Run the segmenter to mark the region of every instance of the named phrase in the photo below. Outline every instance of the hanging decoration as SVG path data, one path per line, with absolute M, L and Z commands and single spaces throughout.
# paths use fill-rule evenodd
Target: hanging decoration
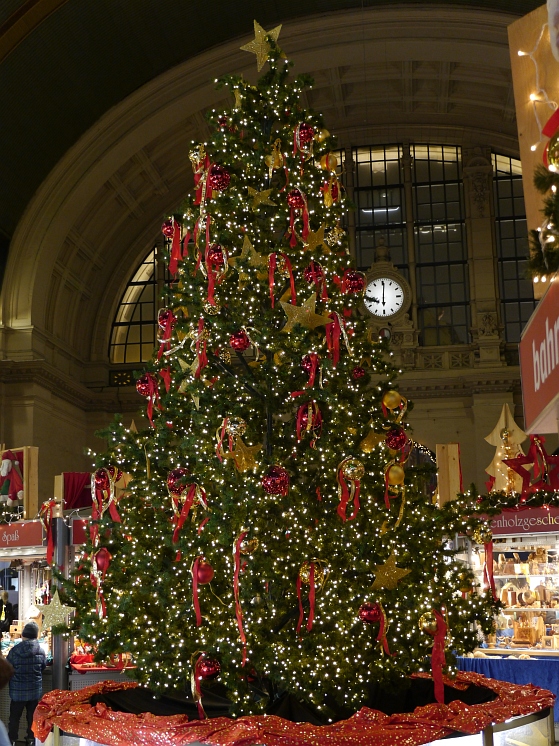
M 235 614 L 240 638 L 242 645 L 242 667 L 246 665 L 247 658 L 246 637 L 243 626 L 243 616 L 239 592 L 239 580 L 241 564 L 241 548 L 249 530 L 242 530 L 236 539 L 233 546 L 234 568 L 234 575 L 233 586 L 235 606 Z
M 489 435 L 484 438 L 487 442 L 496 447 L 496 453 L 491 463 L 484 470 L 489 474 L 490 478 L 486 484 L 488 490 L 494 492 L 503 492 L 508 496 L 522 491 L 522 477 L 509 466 L 503 460 L 525 456 L 520 444 L 525 441 L 528 436 L 515 422 L 508 404 L 504 404 L 501 413 L 498 423 Z
M 61 602 L 58 589 L 56 589 L 51 601 L 46 605 L 38 604 L 37 607 L 43 614 L 43 628 L 46 630 L 51 629 L 56 626 L 60 626 L 65 624 L 68 615 L 76 610 L 75 607 L 65 605 Z
M 275 496 L 284 496 L 288 495 L 290 482 L 289 474 L 286 469 L 279 465 L 272 465 L 262 479 L 262 487 L 266 493 Z
M 320 437 L 323 423 L 322 416 L 319 406 L 315 401 L 310 401 L 300 406 L 297 413 L 297 420 L 296 429 L 298 443 L 307 434 L 312 434 L 309 447 L 314 448 L 316 444 L 316 440 Z
M 316 294 L 312 294 L 300 307 L 280 300 L 280 304 L 287 315 L 287 322 L 281 331 L 285 333 L 291 332 L 297 324 L 309 329 L 314 329 L 320 326 L 331 323 L 331 319 L 329 315 L 320 315 L 315 312 L 317 298 Z
M 445 651 L 444 653 L 447 625 L 442 614 L 436 609 L 432 609 L 432 611 L 424 613 L 419 620 L 419 626 L 420 630 L 434 638 L 431 657 L 431 664 L 434 687 L 435 698 L 438 703 L 444 705 L 444 692 L 443 669 L 446 664 Z
M 225 459 L 232 459 L 237 470 L 241 473 L 256 468 L 255 454 L 259 452 L 262 448 L 262 444 L 258 444 L 254 446 L 247 446 L 242 439 L 242 436 L 246 430 L 246 423 L 243 419 L 236 417 L 225 418 L 216 432 L 217 447 L 216 448 L 216 455 L 221 462 Z M 228 436 L 228 452 L 224 448 L 224 443 L 226 435 Z
M 395 554 L 393 552 L 383 565 L 377 565 L 374 570 L 375 574 L 375 579 L 372 586 L 372 590 L 382 590 L 380 589 L 394 590 L 397 586 L 400 580 L 407 576 L 411 571 L 410 569 L 404 569 L 397 567 Z
M 214 576 L 214 570 L 210 563 L 201 555 L 196 557 L 191 567 L 193 600 L 193 605 L 196 617 L 196 627 L 202 626 L 202 619 L 198 594 L 198 585 L 210 584 Z
M 522 484 L 521 501 L 525 501 L 529 495 L 539 490 L 550 491 L 559 491 L 559 455 L 548 455 L 545 448 L 545 437 L 538 435 L 531 435 L 529 448 L 526 455 L 508 459 L 502 461 L 522 477 Z
M 347 457 L 337 466 L 338 490 L 338 495 L 339 503 L 337 508 L 337 512 L 342 521 L 353 520 L 356 518 L 360 505 L 359 500 L 361 481 L 365 472 L 363 463 L 357 459 L 352 457 Z M 346 514 L 347 506 L 350 501 L 353 501 L 353 512 L 348 518 Z
M 54 553 L 53 519 L 54 508 L 59 504 L 54 500 L 49 500 L 44 502 L 43 502 L 39 510 L 39 518 L 45 530 L 47 539 L 47 550 L 46 559 L 48 564 L 52 564 Z
M 315 606 L 316 592 L 322 590 L 326 582 L 328 573 L 328 565 L 325 561 L 318 559 L 303 562 L 299 570 L 296 582 L 296 587 L 299 609 L 299 615 L 296 633 L 299 634 L 302 627 L 304 616 L 304 607 L 302 597 L 302 585 L 309 585 L 309 614 L 306 626 L 308 632 L 312 631 L 315 615 Z
M 309 234 L 309 216 L 306 195 L 300 189 L 296 188 L 290 191 L 287 195 L 287 203 L 290 208 L 290 221 L 288 233 L 291 237 L 290 242 L 291 249 L 297 245 L 297 241 L 299 237 L 296 231 L 295 222 L 298 217 L 302 216 L 303 226 L 301 233 L 301 238 L 304 243 Z
M 136 389 L 139 394 L 147 399 L 147 414 L 151 427 L 154 427 L 153 418 L 153 408 L 156 403 L 160 411 L 162 408 L 160 401 L 157 380 L 151 372 L 146 372 L 136 381 Z
M 169 350 L 171 346 L 170 339 L 177 322 L 177 318 L 171 309 L 163 308 L 158 312 L 158 326 L 161 331 L 161 334 L 159 338 L 160 345 L 157 357 L 159 361 L 165 349 Z
M 358 613 L 360 620 L 367 624 L 379 624 L 378 634 L 375 641 L 379 644 L 382 653 L 392 656 L 396 654 L 390 652 L 387 639 L 388 625 L 385 610 L 380 602 L 370 603 L 368 602 L 361 605 Z
M 269 254 L 269 272 L 268 276 L 271 305 L 273 309 L 275 306 L 275 298 L 274 291 L 276 267 L 279 267 L 278 256 L 280 259 L 284 267 L 290 282 L 291 304 L 296 305 L 296 293 L 294 277 L 291 262 L 288 256 L 284 253 L 274 253 Z
M 346 330 L 344 321 L 336 311 L 329 314 L 330 321 L 326 326 L 326 341 L 328 352 L 332 360 L 333 367 L 336 368 L 340 358 L 340 339 L 343 339 L 347 352 L 351 358 L 353 353 Z
M 103 547 L 96 550 L 91 557 L 91 572 L 90 579 L 93 586 L 96 590 L 96 608 L 100 620 L 106 616 L 106 608 L 102 585 L 104 581 L 112 559 L 112 556 L 107 548 Z

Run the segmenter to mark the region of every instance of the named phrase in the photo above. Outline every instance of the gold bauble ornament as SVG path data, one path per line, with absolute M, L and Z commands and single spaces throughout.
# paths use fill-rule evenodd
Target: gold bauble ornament
M 318 142 L 322 142 L 327 139 L 330 135 L 329 131 L 327 129 L 323 128 L 318 130 L 317 130 L 314 135 L 314 139 Z
M 244 555 L 249 555 L 254 553 L 258 549 L 259 545 L 259 538 L 254 538 L 252 539 L 248 539 L 243 541 L 240 546 L 240 553 Z
M 320 590 L 324 587 L 328 573 L 328 563 L 319 559 L 314 559 L 312 560 L 303 562 L 299 570 L 299 577 L 302 583 L 306 585 L 310 585 L 310 569 L 311 561 L 314 565 L 314 580 L 315 588 Z
M 473 584 L 471 579 L 467 573 L 461 573 L 458 578 L 459 584 L 459 590 L 463 593 L 467 593 L 473 591 Z
M 229 364 L 231 363 L 231 354 L 229 350 L 224 349 L 219 352 L 219 357 L 224 363 Z
M 345 462 L 342 468 L 342 473 L 348 480 L 353 481 L 361 480 L 364 475 L 365 471 L 363 463 L 357 459 L 353 458 L 348 458 Z
M 242 418 L 238 417 L 229 417 L 225 426 L 225 430 L 227 434 L 233 437 L 239 437 L 243 435 L 246 431 L 247 424 Z
M 376 431 L 372 430 L 361 440 L 359 448 L 365 453 L 371 453 L 373 449 L 385 440 L 385 433 L 380 434 L 375 432 Z
M 404 483 L 405 477 L 405 472 L 402 466 L 398 464 L 394 464 L 389 467 L 387 474 L 387 481 L 389 485 L 400 485 Z
M 551 166 L 550 170 L 554 171 L 559 169 L 559 131 L 548 141 L 547 152 L 548 168 Z
M 390 410 L 394 410 L 400 407 L 402 400 L 402 398 L 398 391 L 393 390 L 389 390 L 384 393 L 382 398 L 382 402 L 386 408 Z
M 420 618 L 418 623 L 419 629 L 423 632 L 432 636 L 436 635 L 437 629 L 437 620 L 433 612 L 429 611 L 422 614 Z
M 331 171 L 335 171 L 338 163 L 337 157 L 332 153 L 327 153 L 321 157 L 320 161 L 320 165 L 323 170 Z
M 215 305 L 210 304 L 209 302 L 205 302 L 203 305 L 204 312 L 211 316 L 214 316 L 219 314 L 221 310 L 221 306 L 219 302 L 215 298 Z
M 484 526 L 478 526 L 472 533 L 472 538 L 476 544 L 486 544 L 492 541 L 493 536 L 491 530 Z

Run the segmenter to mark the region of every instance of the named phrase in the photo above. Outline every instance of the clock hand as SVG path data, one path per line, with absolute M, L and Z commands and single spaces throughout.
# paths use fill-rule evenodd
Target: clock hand
M 385 305 L 385 288 L 384 281 L 382 281 L 382 305 Z

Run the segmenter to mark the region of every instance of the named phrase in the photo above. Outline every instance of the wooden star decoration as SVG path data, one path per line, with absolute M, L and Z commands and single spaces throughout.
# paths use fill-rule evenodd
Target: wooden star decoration
M 296 324 L 298 324 L 309 329 L 314 329 L 319 326 L 331 323 L 331 319 L 326 315 L 320 315 L 315 313 L 316 301 L 316 294 L 312 294 L 300 307 L 283 301 L 279 301 L 287 316 L 287 322 L 281 331 L 286 332 L 291 332 Z
M 64 606 L 60 600 L 58 589 L 56 590 L 49 605 L 37 605 L 43 614 L 43 627 L 46 629 L 66 624 L 66 619 L 67 615 L 74 611 L 76 607 Z
M 223 454 L 225 458 L 232 458 L 238 471 L 242 473 L 256 467 L 255 454 L 259 452 L 262 448 L 262 444 L 258 444 L 255 446 L 247 446 L 243 441 L 241 437 L 237 437 L 235 441 L 235 450 L 228 453 Z
M 555 491 L 559 490 L 559 456 L 549 455 L 545 449 L 543 436 L 530 435 L 531 442 L 527 454 L 508 459 L 502 459 L 502 462 L 522 477 L 522 497 L 526 497 L 537 490 Z M 532 467 L 532 474 L 529 472 Z
M 268 272 L 268 257 L 257 252 L 254 248 L 249 238 L 245 234 L 241 254 L 233 257 L 229 257 L 228 263 L 238 271 L 240 284 L 248 282 L 249 276 L 243 271 L 241 263 L 248 262 L 249 266 L 257 269 L 257 278 L 263 280 L 267 278 Z
M 375 568 L 375 579 L 371 589 L 376 590 L 385 589 L 390 590 L 394 590 L 401 579 L 409 574 L 412 570 L 399 568 L 396 565 L 396 559 L 393 553 L 384 565 L 377 565 Z
M 278 205 L 269 198 L 271 193 L 274 190 L 272 189 L 263 190 L 259 192 L 254 188 L 249 186 L 248 191 L 249 197 L 252 197 L 252 202 L 251 209 L 254 211 L 261 205 L 277 206 Z
M 322 224 L 319 229 L 315 232 L 310 231 L 305 241 L 303 242 L 305 250 L 315 251 L 319 246 L 324 245 L 325 247 L 325 226 L 326 225 Z
M 275 42 L 277 42 L 282 26 L 278 26 L 268 32 L 254 19 L 254 28 L 255 38 L 247 44 L 240 47 L 241 50 L 254 53 L 256 55 L 257 67 L 259 73 L 268 59 L 271 48 L 268 38 Z

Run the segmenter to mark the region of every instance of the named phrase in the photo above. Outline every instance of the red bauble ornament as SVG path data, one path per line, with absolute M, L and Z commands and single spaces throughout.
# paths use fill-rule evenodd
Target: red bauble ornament
M 221 245 L 217 244 L 212 244 L 208 250 L 207 256 L 207 260 L 208 264 L 218 267 L 222 267 L 224 264 L 224 256 L 223 251 Z
M 301 412 L 300 419 L 300 429 L 302 433 L 315 430 L 321 427 L 322 421 L 320 410 L 316 407 L 316 411 L 312 406 L 310 411 L 311 420 L 309 425 L 309 405 L 305 404 L 300 408 Z
M 314 128 L 309 123 L 304 122 L 297 125 L 297 135 L 298 139 L 301 144 L 305 144 L 312 141 L 314 137 Z
M 211 168 L 208 177 L 207 183 L 210 188 L 217 191 L 224 191 L 229 185 L 231 177 L 226 168 L 218 164 L 214 164 Z
M 380 606 L 378 603 L 365 603 L 360 606 L 359 612 L 359 616 L 360 620 L 367 624 L 378 623 L 382 620 L 382 614 Z
M 111 478 L 114 482 L 118 482 L 122 477 L 123 476 L 123 472 L 117 467 L 111 465 L 107 467 L 107 471 L 109 472 Z
M 324 274 L 322 266 L 318 262 L 312 261 L 304 271 L 303 275 L 305 280 L 309 283 L 313 282 L 316 283 L 321 282 L 324 278 Z
M 239 331 L 234 333 L 230 336 L 229 343 L 232 348 L 237 351 L 242 352 L 248 349 L 250 345 L 250 341 L 248 335 L 243 329 Z
M 100 468 L 95 472 L 94 477 L 95 488 L 99 490 L 108 490 L 110 487 L 110 479 L 106 469 Z
M 305 204 L 305 200 L 303 195 L 299 189 L 292 189 L 287 195 L 287 202 L 290 207 L 296 209 L 300 209 L 304 208 Z
M 211 582 L 214 576 L 214 571 L 210 563 L 204 559 L 201 559 L 198 564 L 197 579 L 198 584 L 202 585 L 207 584 Z
M 174 227 L 173 220 L 169 219 L 162 224 L 161 230 L 163 234 L 166 238 L 172 238 L 174 234 Z
M 207 657 L 205 657 L 197 664 L 196 671 L 201 680 L 211 680 L 216 678 L 220 673 L 221 669 L 221 665 L 219 661 L 215 659 Z
M 354 368 L 352 372 L 352 376 L 354 380 L 358 380 L 362 378 L 366 375 L 366 371 L 363 367 L 359 366 L 358 366 Z
M 301 368 L 308 374 L 312 372 L 313 362 L 311 356 L 307 354 L 302 358 L 301 363 Z M 317 355 L 317 367 L 320 363 L 320 359 Z
M 227 116 L 225 115 L 223 115 L 218 118 L 218 124 L 220 127 L 224 127 L 227 126 L 228 122 L 229 121 Z
M 189 473 L 186 468 L 178 467 L 169 472 L 167 478 L 167 486 L 170 494 L 176 497 L 180 497 L 186 489 L 185 478 Z
M 343 283 L 343 287 L 345 292 L 354 293 L 360 292 L 364 289 L 365 285 L 365 279 L 362 273 L 355 271 L 347 270 L 344 274 Z
M 104 575 L 107 571 L 110 565 L 111 559 L 112 561 L 112 556 L 108 550 L 104 547 L 95 552 L 94 559 L 98 571 Z
M 339 197 L 339 189 L 338 184 L 337 182 L 333 182 L 330 187 L 330 191 L 331 197 L 333 201 L 337 201 Z
M 278 465 L 274 465 L 269 469 L 267 473 L 262 479 L 262 486 L 266 493 L 272 495 L 284 496 L 288 494 L 290 481 L 288 472 L 282 467 Z
M 136 385 L 137 392 L 142 396 L 147 397 L 151 396 L 157 389 L 157 379 L 150 372 L 146 372 L 137 380 Z
M 386 435 L 385 441 L 388 448 L 392 450 L 401 450 L 406 444 L 408 440 L 407 436 L 405 432 L 401 427 L 393 426 L 388 431 Z
M 172 329 L 176 326 L 177 318 L 171 309 L 164 308 L 159 311 L 158 318 L 158 324 L 161 329 L 165 330 L 169 328 Z

